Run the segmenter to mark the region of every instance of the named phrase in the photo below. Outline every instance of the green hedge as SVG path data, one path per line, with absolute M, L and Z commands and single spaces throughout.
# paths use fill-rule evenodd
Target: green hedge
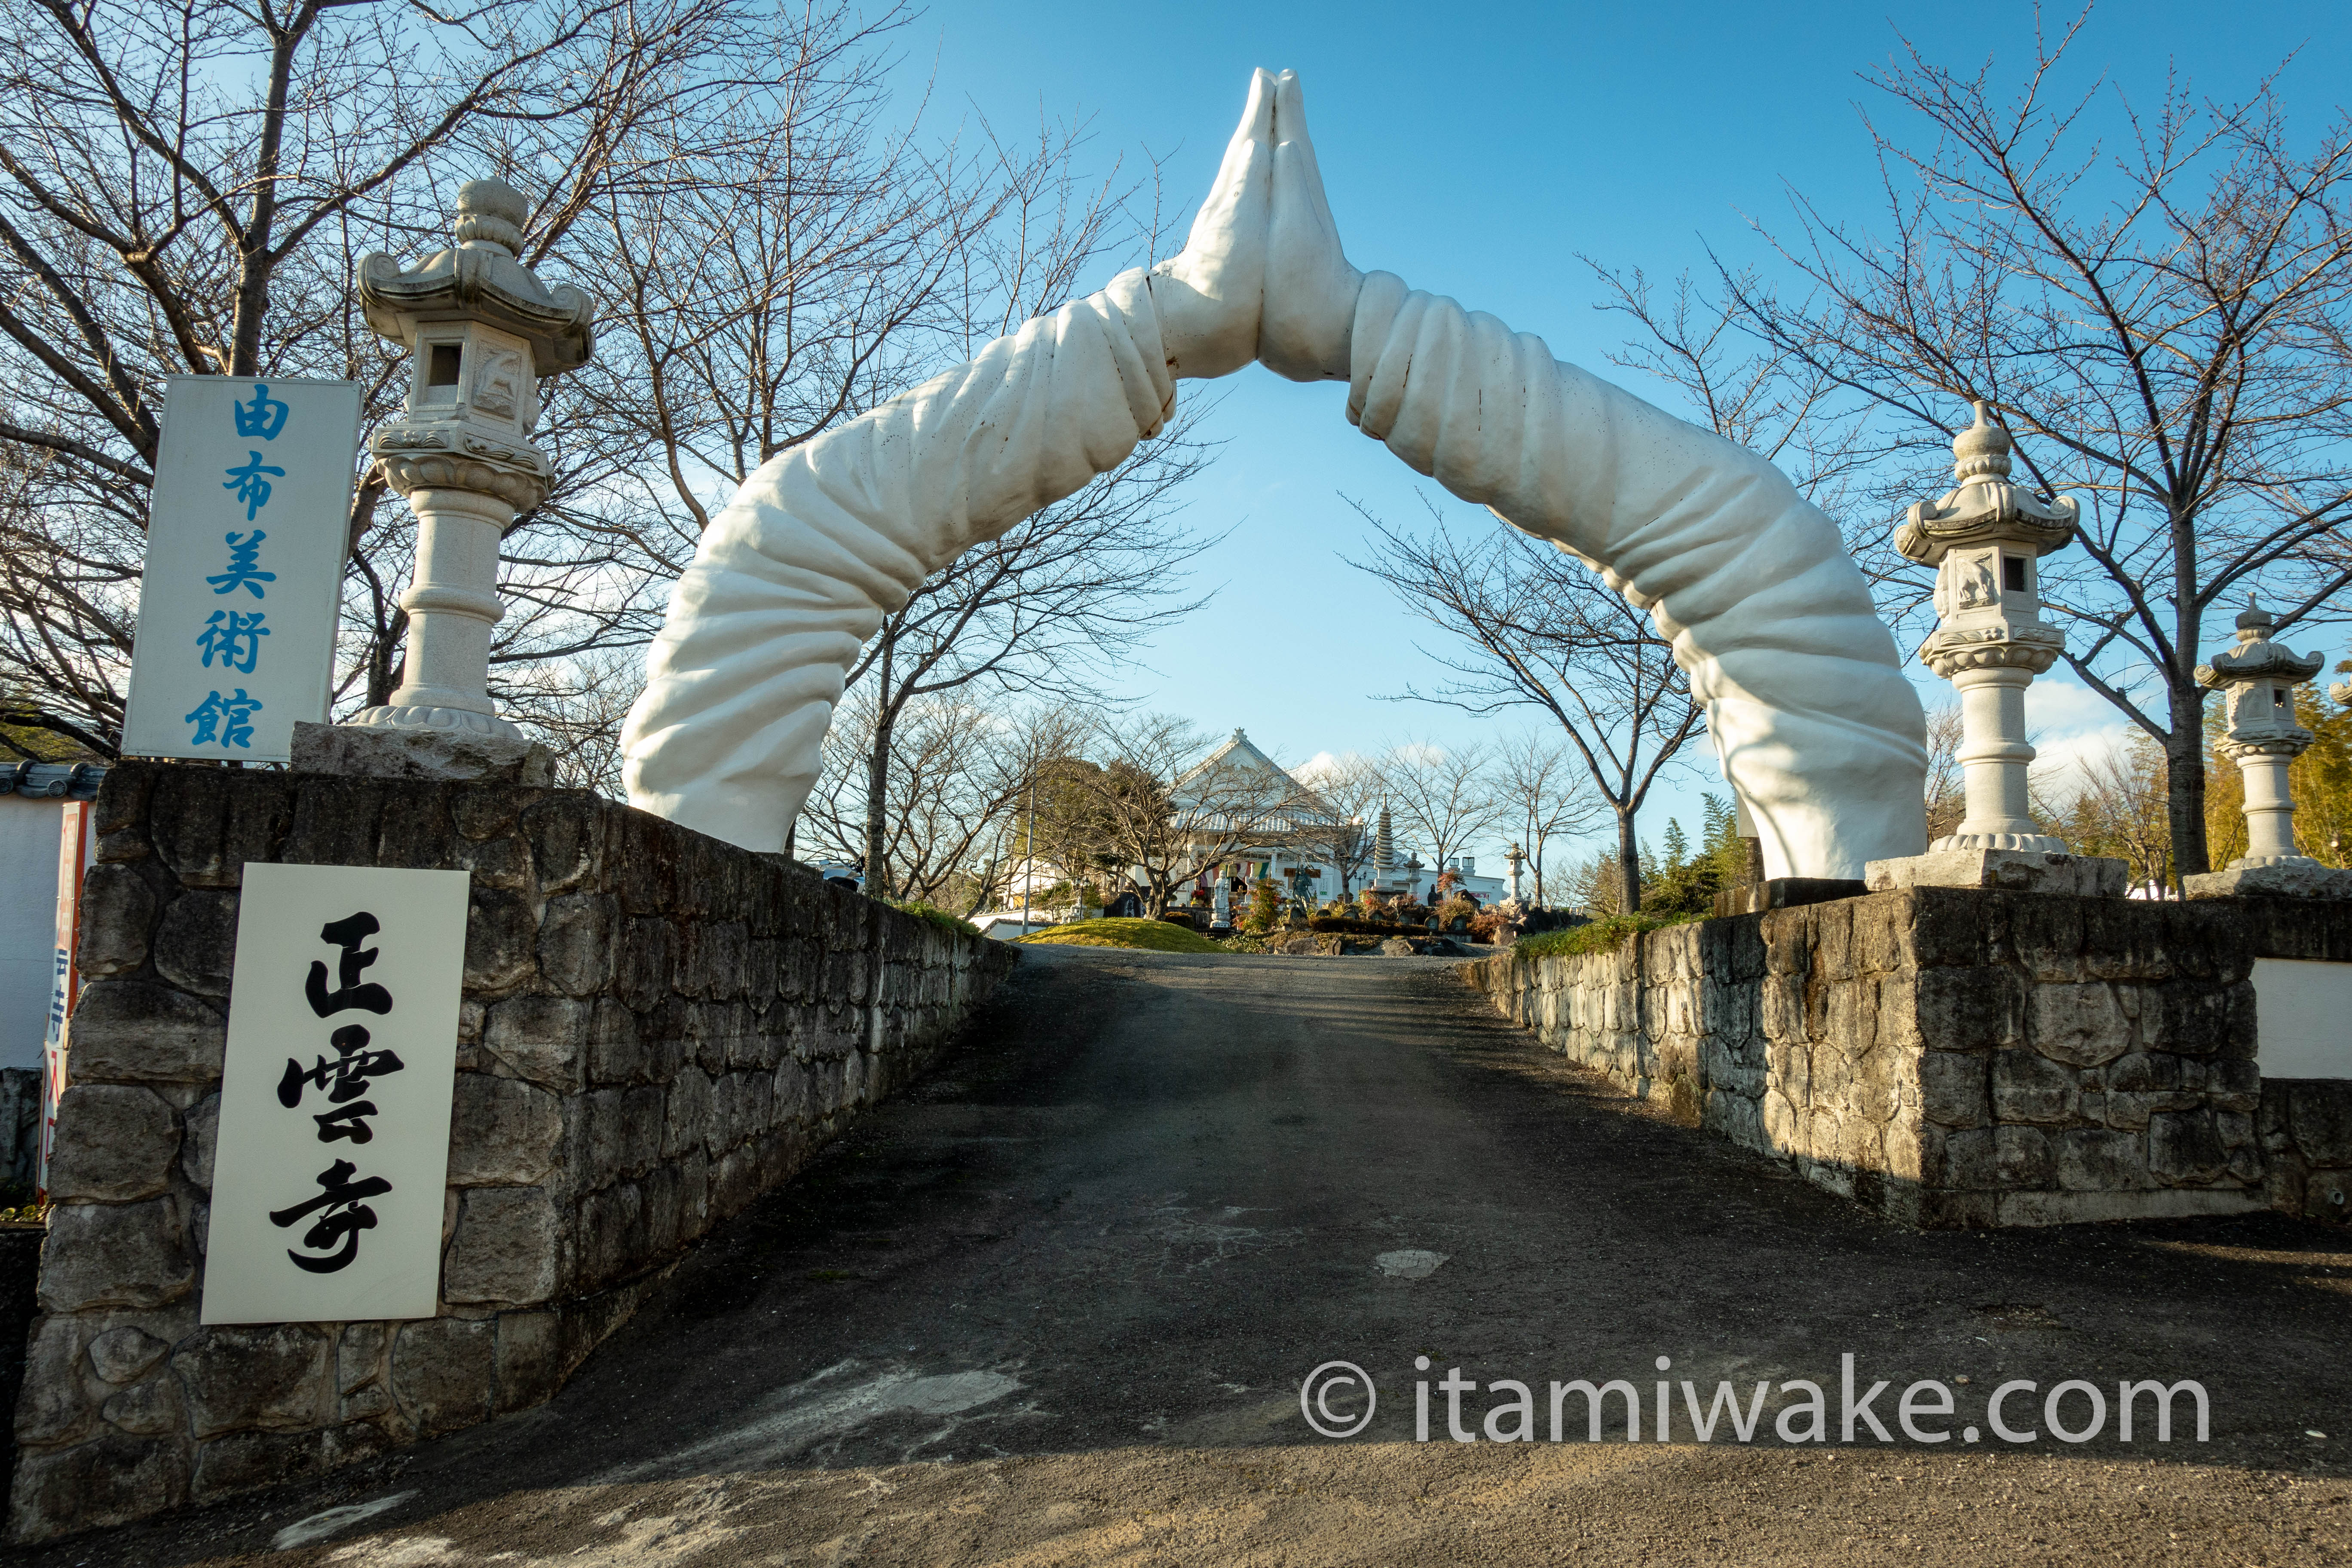
M 1630 936 L 1691 922 L 1706 917 L 1695 913 L 1676 913 L 1661 916 L 1643 914 L 1612 916 L 1573 928 L 1522 937 L 1512 950 L 1515 955 L 1534 958 L 1567 955 L 1591 955 L 1617 951 Z

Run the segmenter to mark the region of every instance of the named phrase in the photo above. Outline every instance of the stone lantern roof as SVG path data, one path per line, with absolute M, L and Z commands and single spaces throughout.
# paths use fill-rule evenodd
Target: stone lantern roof
M 1987 402 L 1977 400 L 1974 424 L 1958 433 L 1952 443 L 1956 488 L 1935 500 L 1915 503 L 1893 536 L 1895 548 L 1907 558 L 1929 565 L 1939 564 L 1949 549 L 2007 541 L 2032 546 L 2038 556 L 2059 551 L 2074 539 L 2078 519 L 2077 504 L 2070 498 L 2046 500 L 2011 480 L 2013 444 L 2004 426 L 1990 416 Z
M 577 369 L 593 354 L 593 300 L 570 284 L 550 288 L 517 259 L 529 204 L 513 187 L 495 178 L 467 182 L 457 193 L 456 247 L 435 253 L 412 271 L 403 271 L 394 258 L 372 253 L 360 262 L 357 289 L 369 325 L 381 335 L 413 346 L 419 321 L 462 320 L 479 321 L 524 338 L 530 344 L 536 376 L 544 377 Z
M 2248 607 L 2236 616 L 2237 647 L 2214 654 L 2210 663 L 2199 667 L 2195 673 L 2200 685 L 2221 690 L 2235 684 L 2265 679 L 2297 684 L 2316 675 L 2325 660 L 2319 652 L 2299 657 L 2285 647 L 2269 640 L 2269 634 L 2275 625 L 2275 617 L 2249 596 Z

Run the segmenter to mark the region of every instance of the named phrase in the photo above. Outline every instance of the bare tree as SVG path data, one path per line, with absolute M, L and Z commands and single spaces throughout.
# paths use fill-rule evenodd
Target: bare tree
M 549 384 L 541 432 L 560 484 L 505 540 L 491 692 L 609 787 L 608 711 L 630 682 L 614 654 L 645 643 L 711 513 L 761 462 L 902 391 L 1068 292 L 1076 273 L 1137 238 L 1116 179 L 1077 180 L 1086 128 L 1042 122 L 1034 140 L 1005 141 L 986 126 L 931 136 L 915 110 L 894 121 L 884 90 L 902 4 L 858 13 L 842 0 L 772 8 L 746 0 L 531 0 L 453 16 L 389 0 L 193 0 L 169 12 L 108 0 L 9 0 L 0 135 L 0 679 L 14 718 L 110 755 L 121 721 L 163 376 L 173 374 L 314 375 L 361 381 L 369 424 L 397 409 L 406 366 L 359 318 L 349 280 L 362 253 L 438 250 L 457 183 L 497 172 L 537 196 L 523 258 L 600 299 L 599 354 L 586 370 Z M 995 562 L 1037 593 L 1015 613 L 1003 585 L 975 588 L 984 560 L 925 595 L 963 608 L 919 629 L 908 700 L 943 688 L 945 664 L 995 678 L 1118 643 L 1117 612 L 1074 614 L 1082 582 L 1118 579 L 1148 599 L 1182 552 L 1155 503 L 1204 449 L 1177 439 L 1004 544 Z M 355 475 L 336 704 L 382 702 L 401 678 L 414 520 L 365 467 Z M 1126 522 L 1118 566 L 1099 547 Z
M 2340 111 L 2315 138 L 2291 138 L 2284 107 L 2267 79 L 2240 102 L 2200 101 L 2175 77 L 2142 104 L 2101 79 L 2079 90 L 2063 86 L 2081 18 L 2053 40 L 2041 35 L 2016 89 L 1932 63 L 1911 46 L 1866 79 L 1921 128 L 1917 135 L 1869 126 L 1885 176 L 1885 225 L 1868 231 L 1839 224 L 1800 198 L 1796 230 L 1775 245 L 1806 288 L 1790 298 L 1726 268 L 1723 292 L 1771 357 L 1816 387 L 1826 378 L 1846 400 L 1830 417 L 1868 419 L 1880 443 L 1882 472 L 1927 494 L 1972 398 L 2000 407 L 2029 483 L 2084 500 L 2081 547 L 2052 558 L 2042 579 L 2045 601 L 2072 625 L 2067 663 L 2162 751 L 2175 876 L 2206 870 L 2204 692 L 2194 681 L 2209 611 L 2254 586 L 2286 604 L 2280 625 L 2334 618 L 2352 565 L 2340 531 L 2352 508 L 2352 127 Z
M 1636 820 L 1653 785 L 1702 729 L 1703 710 L 1649 618 L 1574 559 L 1512 530 L 1495 530 L 1473 542 L 1457 538 L 1432 509 L 1436 526 L 1426 539 L 1409 536 L 1366 514 L 1375 536 L 1370 561 L 1359 566 L 1392 586 L 1410 611 L 1454 637 L 1455 651 L 1428 654 L 1458 678 L 1426 693 L 1409 689 L 1407 696 L 1487 715 L 1519 707 L 1538 707 L 1557 722 L 1616 822 L 1622 908 L 1639 910 L 1641 888 Z
M 1599 309 L 1626 317 L 1638 331 L 1609 360 L 1670 386 L 1706 428 L 1773 462 L 1810 502 L 1840 523 L 1849 546 L 1869 569 L 1904 571 L 1910 566 L 1887 545 L 1888 531 L 1874 520 L 1908 503 L 1897 476 L 1887 473 L 1867 418 L 1855 411 L 1834 377 L 1786 347 L 1743 331 L 1738 290 L 1754 290 L 1753 275 L 1736 276 L 1735 289 L 1710 295 L 1684 273 L 1663 294 L 1641 269 L 1617 270 L 1582 256 L 1607 296 Z M 1857 527 L 1848 519 L 1870 519 Z
M 541 660 L 518 669 L 504 689 L 508 713 L 532 731 L 553 753 L 556 782 L 562 787 L 592 789 L 616 798 L 623 793 L 621 730 L 642 683 L 640 664 L 633 649 L 595 648 L 566 659 Z
M 1490 752 L 1483 743 L 1447 748 L 1425 742 L 1411 742 L 1391 748 L 1381 761 L 1383 794 L 1408 831 L 1429 847 L 1434 858 L 1433 877 L 1443 876 L 1451 860 L 1503 818 L 1505 806 L 1492 776 Z
M 1111 716 L 1097 721 L 1088 746 L 1094 764 L 1065 768 L 1056 775 L 1058 812 L 1066 818 L 1057 837 L 1087 846 L 1087 858 L 1123 874 L 1137 885 L 1152 917 L 1165 914 L 1179 887 L 1251 844 L 1294 832 L 1317 805 L 1279 769 L 1270 775 L 1244 766 L 1204 766 L 1210 749 L 1206 740 L 1190 722 L 1169 715 Z
M 1319 809 L 1304 812 L 1296 842 L 1301 851 L 1332 862 L 1341 900 L 1347 899 L 1357 878 L 1369 868 L 1376 852 L 1376 817 L 1388 794 L 1386 773 L 1379 761 L 1350 752 L 1298 773 L 1300 781 L 1312 794 Z
M 1966 813 L 1965 782 L 1958 753 L 1965 734 L 1959 703 L 1950 701 L 1929 709 L 1925 716 L 1928 759 L 1925 786 L 1927 840 L 1931 843 L 1956 832 Z
M 1051 708 L 1017 710 L 984 689 L 957 689 L 917 700 L 904 708 L 899 729 L 898 759 L 882 807 L 878 847 L 875 848 L 859 737 L 868 732 L 878 691 L 869 687 L 854 695 L 827 742 L 823 774 L 802 820 L 807 843 L 824 858 L 856 861 L 861 855 L 867 892 L 933 903 L 970 914 L 1004 880 L 1020 830 L 1018 819 L 1041 767 L 1064 754 L 1076 726 L 1066 714 Z
M 910 706 L 972 687 L 1084 708 L 1097 704 L 1102 677 L 1152 634 L 1181 619 L 1204 601 L 1179 598 L 1185 563 L 1213 542 L 1178 526 L 1176 493 L 1213 455 L 1184 424 L 1147 444 L 1118 469 L 954 561 L 927 580 L 904 607 L 889 615 L 848 673 L 849 687 L 865 697 L 857 720 L 866 741 L 866 835 L 861 853 L 874 893 L 891 889 L 894 860 L 884 844 L 893 817 L 888 802 L 897 730 Z
M 751 8 L 733 0 L 540 0 L 455 16 L 392 3 L 196 1 L 163 10 L 118 0 L 16 0 L 0 14 L 0 677 L 37 707 L 43 723 L 110 755 L 118 736 L 166 374 L 319 375 L 361 382 L 371 423 L 397 405 L 403 365 L 360 321 L 349 279 L 362 251 L 440 248 L 454 183 L 473 174 L 508 171 L 551 194 L 533 227 L 551 238 L 577 193 L 621 178 L 627 148 L 645 133 L 690 124 L 715 86 L 710 67 L 764 35 Z M 412 533 L 403 507 L 372 531 L 384 486 L 369 475 L 354 476 L 345 691 L 362 700 L 389 691 L 404 621 L 392 597 L 404 574 Z M 501 636 L 546 658 L 583 651 L 597 640 L 544 626 L 550 605 L 570 616 L 612 552 L 526 547 L 509 576 L 519 608 Z M 527 538 L 563 513 L 561 497 L 517 526 Z
M 2143 733 L 2132 732 L 2124 742 L 2082 760 L 2073 771 L 2071 797 L 2050 816 L 2079 853 L 2120 858 L 2128 863 L 2134 886 L 2162 886 L 2171 880 L 2169 828 L 2163 755 Z M 2221 846 L 2227 853 L 2242 852 L 2242 842 Z
M 1533 900 L 1538 907 L 1545 905 L 1545 858 L 1552 839 L 1581 837 L 1606 816 L 1606 807 L 1591 793 L 1590 781 L 1569 747 L 1538 731 L 1528 731 L 1502 742 L 1496 749 L 1493 775 L 1505 822 L 1516 826 L 1533 874 Z

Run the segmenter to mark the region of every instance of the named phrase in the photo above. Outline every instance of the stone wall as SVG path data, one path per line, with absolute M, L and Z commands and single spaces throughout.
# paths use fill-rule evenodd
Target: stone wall
M 2352 961 L 2352 907 L 2246 899 L 2171 903 L 1924 887 L 1680 926 L 1632 938 L 1615 953 L 1529 959 L 1506 954 L 1466 967 L 1500 1010 L 1555 1048 L 1643 1094 L 1663 1094 L 1681 1117 L 1788 1163 L 1813 1181 L 1910 1223 L 1937 1226 L 2019 1225 L 2228 1212 L 2287 1201 L 2306 1211 L 2352 1162 L 2352 1098 L 2336 1086 L 2263 1096 L 2252 967 L 2257 956 Z
M 2273 1079 L 2264 1081 L 2257 1127 L 2266 1165 L 2267 1189 L 2273 1207 L 2309 1219 L 2337 1224 L 2352 1223 L 2352 1079 Z
M 37 1184 L 43 1074 L 37 1068 L 0 1068 L 0 1181 L 30 1188 Z
M 790 867 L 581 792 L 136 763 L 114 770 L 97 805 L 98 860 L 86 881 L 81 965 L 90 978 L 74 1019 L 51 1177 L 53 1211 L 22 1398 L 11 1532 L 28 1542 L 207 1500 L 356 1460 L 544 1401 L 695 1238 L 793 1174 L 855 1114 L 923 1068 L 1012 962 L 1011 950 L 905 915 Z M 438 1318 L 411 1321 L 199 1327 L 210 1174 L 242 866 L 250 861 L 467 869 L 472 875 Z

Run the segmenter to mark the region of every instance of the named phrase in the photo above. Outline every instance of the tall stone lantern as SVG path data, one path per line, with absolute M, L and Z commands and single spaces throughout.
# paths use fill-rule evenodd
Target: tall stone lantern
M 2074 541 L 2079 509 L 2070 498 L 2045 499 L 2011 480 L 2012 438 L 1983 401 L 1977 401 L 1974 422 L 1953 439 L 1955 489 L 1935 500 L 1914 504 L 1894 535 L 1895 547 L 1907 558 L 1937 568 L 1933 602 L 1938 620 L 1917 657 L 1959 692 L 1963 735 L 1958 756 L 1963 773 L 1967 812 L 1954 832 L 1931 843 L 1927 856 L 1870 863 L 1865 875 L 1873 889 L 1921 883 L 2005 887 L 2119 894 L 2128 871 L 2122 861 L 2072 857 L 2063 839 L 2040 832 L 2029 810 L 2028 769 L 2036 753 L 2026 738 L 2023 694 L 2035 676 L 2048 670 L 2063 650 L 2063 634 L 2040 616 L 2039 561 Z
M 592 300 L 570 285 L 551 289 L 518 259 L 528 206 L 520 194 L 499 179 L 466 183 L 457 191 L 454 244 L 407 271 L 385 255 L 369 255 L 360 264 L 356 289 L 371 328 L 410 350 L 410 385 L 404 414 L 377 430 L 370 447 L 389 486 L 406 499 L 418 521 L 414 577 L 400 601 L 411 620 L 403 682 L 384 704 L 362 710 L 352 725 L 408 742 L 391 749 L 431 756 L 447 772 L 519 762 L 527 751 L 523 733 L 497 713 L 486 689 L 492 631 L 505 611 L 496 589 L 501 540 L 516 516 L 543 502 L 553 480 L 548 457 L 528 438 L 539 416 L 539 382 L 583 366 L 593 354 Z
M 1933 599 L 1939 623 L 1919 650 L 1920 658 L 1959 691 L 1964 739 L 1958 756 L 1964 771 L 1967 814 L 1954 833 L 1931 844 L 1930 850 L 1993 849 L 2065 852 L 2064 840 L 2040 833 L 2028 810 L 2027 769 L 2036 753 L 2026 739 L 2022 694 L 2034 677 L 2047 670 L 2063 651 L 2063 635 L 2040 618 L 2038 561 L 2073 542 L 2078 511 L 2071 498 L 2046 501 L 2011 481 L 2012 443 L 2004 426 L 1978 401 L 1974 423 L 1953 440 L 1956 489 L 1935 501 L 1915 504 L 1895 535 L 1895 549 L 1909 559 L 1937 568 Z
M 2199 684 L 2223 694 L 2225 730 L 2217 748 L 2241 768 L 2249 842 L 2247 852 L 2219 872 L 2184 878 L 2184 893 L 2192 898 L 2244 893 L 2352 896 L 2352 872 L 2338 871 L 2296 851 L 2289 780 L 2290 764 L 2317 738 L 2295 721 L 2294 689 L 2317 674 L 2324 661 L 2319 652 L 2301 657 L 2269 638 L 2276 620 L 2250 596 L 2247 608 L 2236 617 L 2236 647 L 2217 653 L 2195 672 Z

